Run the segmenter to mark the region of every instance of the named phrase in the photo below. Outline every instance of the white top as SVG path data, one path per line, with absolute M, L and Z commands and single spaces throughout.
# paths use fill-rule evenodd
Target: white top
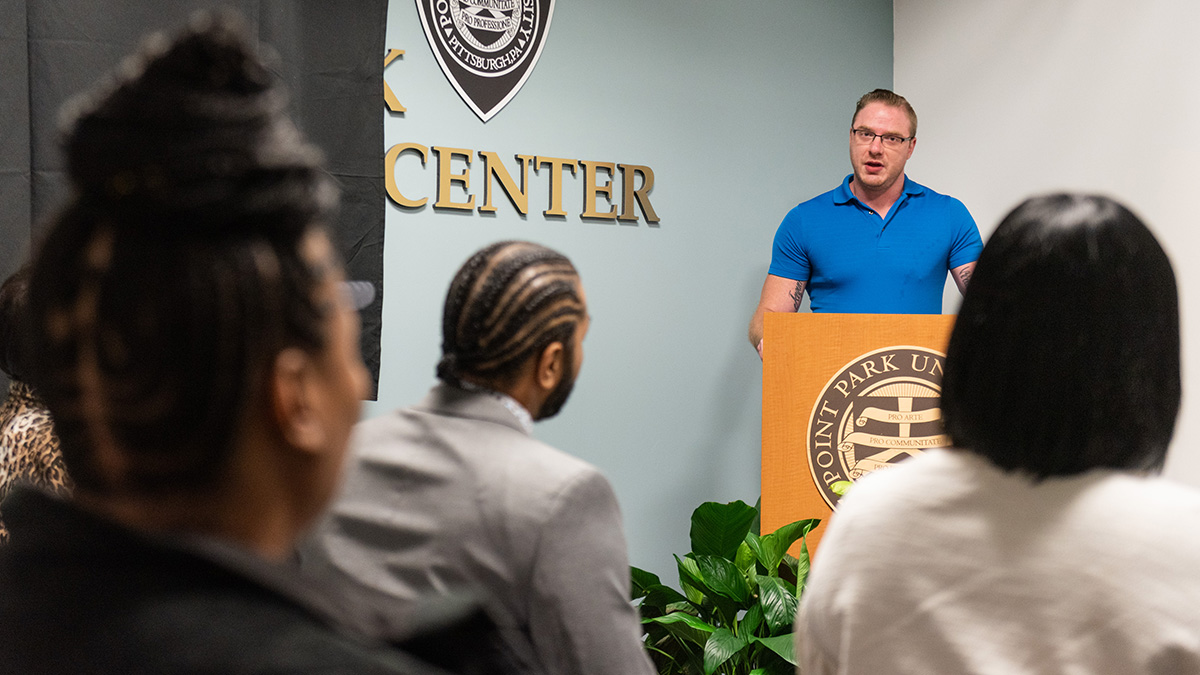
M 857 482 L 840 505 L 819 547 L 797 621 L 797 650 L 803 675 L 834 673 L 879 674 L 1091 674 L 1200 673 L 1200 492 L 1164 479 L 1106 471 L 1036 483 L 1021 475 L 1002 472 L 984 458 L 962 451 L 934 450 Z

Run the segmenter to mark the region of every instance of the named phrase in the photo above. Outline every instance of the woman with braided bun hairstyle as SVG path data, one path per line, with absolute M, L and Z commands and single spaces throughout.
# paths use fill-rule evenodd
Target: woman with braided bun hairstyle
M 101 673 L 273 672 L 440 673 L 401 652 L 355 636 L 333 601 L 308 586 L 289 563 L 294 543 L 335 492 L 351 427 L 357 420 L 368 377 L 358 352 L 358 319 L 344 286 L 342 269 L 325 232 L 338 196 L 315 151 L 283 114 L 285 98 L 232 16 L 205 13 L 173 42 L 156 37 L 121 67 L 115 81 L 72 105 L 64 145 L 72 194 L 52 223 L 34 263 L 29 302 L 35 352 L 33 382 L 54 416 L 76 490 L 70 501 L 19 489 L 4 504 L 12 542 L 0 552 L 0 672 Z

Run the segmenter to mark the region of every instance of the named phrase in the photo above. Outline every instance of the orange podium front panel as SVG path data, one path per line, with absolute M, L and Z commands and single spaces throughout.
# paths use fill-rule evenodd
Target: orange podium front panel
M 768 313 L 765 318 L 763 360 L 761 531 L 765 533 L 798 519 L 821 518 L 822 524 L 807 537 L 810 552 L 814 551 L 839 498 L 835 490 L 873 471 L 882 470 L 925 449 L 949 444 L 941 425 L 940 394 L 945 352 L 955 315 L 911 315 Z

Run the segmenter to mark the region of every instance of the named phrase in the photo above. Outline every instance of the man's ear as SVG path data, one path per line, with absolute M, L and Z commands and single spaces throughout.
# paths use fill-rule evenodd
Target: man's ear
M 564 375 L 565 359 L 565 350 L 562 342 L 555 341 L 549 344 L 538 356 L 535 367 L 535 376 L 537 385 L 545 391 L 551 391 L 557 386 Z
M 273 418 L 281 437 L 290 445 L 305 452 L 318 453 L 324 448 L 327 435 L 324 424 L 317 411 L 315 405 L 319 391 L 319 385 L 315 376 L 315 366 L 310 355 L 298 348 L 289 348 L 280 352 L 275 359 L 269 375 L 268 389 Z

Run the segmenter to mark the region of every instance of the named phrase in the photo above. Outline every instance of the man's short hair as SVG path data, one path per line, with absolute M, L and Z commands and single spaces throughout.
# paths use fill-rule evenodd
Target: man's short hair
M 901 108 L 908 117 L 911 125 L 910 137 L 915 138 L 917 133 L 917 116 L 914 109 L 904 97 L 887 89 L 878 88 L 864 95 L 858 100 L 854 114 L 852 118 L 852 122 L 863 108 L 872 103 L 881 103 L 887 106 Z
M 575 332 L 586 312 L 580 293 L 578 273 L 567 257 L 547 247 L 525 241 L 504 241 L 490 245 L 472 255 L 457 272 L 450 286 L 444 306 L 442 356 L 437 368 L 438 378 L 449 383 L 458 383 L 463 375 L 503 383 L 514 376 L 522 365 L 554 342 L 562 342 L 570 355 Z
M 72 197 L 54 220 L 37 257 L 30 286 L 30 316 L 38 345 L 34 383 L 53 414 L 66 463 L 79 488 L 98 493 L 121 491 L 148 493 L 210 486 L 219 478 L 275 354 L 290 345 L 312 351 L 324 348 L 328 309 L 314 295 L 325 274 L 301 257 L 303 237 L 331 216 L 337 193 L 318 156 L 284 115 L 284 95 L 255 54 L 237 19 L 221 14 L 199 17 L 178 40 L 151 39 L 118 79 L 78 103 L 64 146 Z M 128 465 L 117 485 L 99 468 L 98 439 L 118 448 Z
M 1006 217 L 985 246 L 967 290 L 948 347 L 943 384 L 942 407 L 946 429 L 956 446 L 981 454 L 999 466 L 1041 478 L 1077 474 L 1096 468 L 1151 470 L 1161 468 L 1173 432 L 1181 397 L 1179 312 L 1175 276 L 1167 256 L 1147 227 L 1125 207 L 1105 197 L 1059 194 L 1026 200 Z

